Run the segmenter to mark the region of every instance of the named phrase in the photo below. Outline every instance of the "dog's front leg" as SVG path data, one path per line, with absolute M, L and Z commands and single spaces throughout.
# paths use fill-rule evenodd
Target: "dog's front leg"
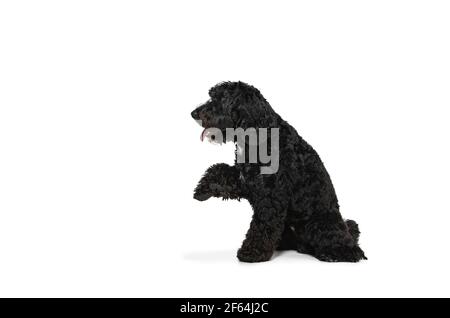
M 230 166 L 221 162 L 220 164 L 216 164 L 207 169 L 203 177 L 202 177 L 194 191 L 194 198 L 200 201 L 204 201 L 212 197 L 221 197 L 225 199 L 239 199 L 244 197 L 242 189 L 241 182 L 239 177 L 240 173 L 234 166 Z
M 247 262 L 261 262 L 270 260 L 281 238 L 284 228 L 287 211 L 286 205 L 282 199 L 271 194 L 267 194 L 263 197 L 258 197 L 250 201 L 254 211 L 253 217 L 245 239 L 241 247 L 238 251 L 237 256 L 240 261 Z

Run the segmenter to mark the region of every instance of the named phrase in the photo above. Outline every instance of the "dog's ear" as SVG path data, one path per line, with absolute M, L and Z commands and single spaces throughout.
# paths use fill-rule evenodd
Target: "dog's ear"
M 218 84 L 210 89 L 209 92 L 210 97 L 221 105 L 223 113 L 230 115 L 233 108 L 236 104 L 236 99 L 237 93 L 232 83 L 228 82 L 224 82 Z
M 252 87 L 245 87 L 245 89 L 237 94 L 235 98 L 235 102 L 232 108 L 232 118 L 238 118 L 238 125 L 244 129 L 252 127 L 258 128 L 267 127 L 273 127 L 276 122 L 276 114 L 271 107 L 258 90 Z
M 245 128 L 243 127 L 247 125 L 249 113 L 248 105 L 250 101 L 241 82 L 222 82 L 210 89 L 209 94 L 213 100 L 215 100 L 219 102 L 222 108 L 223 113 L 231 117 L 235 125 L 235 126 Z
M 220 98 L 220 102 L 222 105 L 224 113 L 231 115 L 234 108 L 236 108 L 237 102 L 236 97 L 229 91 L 231 90 L 223 90 L 221 95 Z

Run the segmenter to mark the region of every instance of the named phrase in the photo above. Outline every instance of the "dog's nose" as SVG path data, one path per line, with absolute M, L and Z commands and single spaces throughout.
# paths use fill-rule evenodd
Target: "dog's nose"
M 195 109 L 195 110 L 191 112 L 191 117 L 192 115 L 193 119 L 198 120 L 200 119 L 199 114 L 199 113 L 198 109 Z

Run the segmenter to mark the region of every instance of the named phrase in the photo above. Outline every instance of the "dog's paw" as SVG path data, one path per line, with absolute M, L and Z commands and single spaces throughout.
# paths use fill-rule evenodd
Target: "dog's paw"
M 357 246 L 352 247 L 348 247 L 328 248 L 323 249 L 316 254 L 317 259 L 321 261 L 328 262 L 358 262 L 361 260 L 367 260 L 367 258 L 362 250 Z
M 223 187 L 217 183 L 213 183 L 201 182 L 200 183 L 196 188 L 194 191 L 194 199 L 201 201 L 204 201 L 212 197 L 223 197 L 224 199 L 233 198 L 233 197 L 229 195 L 227 191 L 227 187 Z
M 238 250 L 237 254 L 237 258 L 242 262 L 247 262 L 252 263 L 269 261 L 271 258 L 273 254 L 273 252 L 260 252 L 257 250 L 248 250 L 242 248 Z
M 194 198 L 195 199 L 199 201 L 205 201 L 212 197 L 212 194 L 208 193 L 197 192 L 195 191 L 193 196 Z
M 199 201 L 204 201 L 214 196 L 214 191 L 211 190 L 211 186 L 207 183 L 205 182 L 201 182 L 204 180 L 202 179 L 195 189 L 193 198 Z

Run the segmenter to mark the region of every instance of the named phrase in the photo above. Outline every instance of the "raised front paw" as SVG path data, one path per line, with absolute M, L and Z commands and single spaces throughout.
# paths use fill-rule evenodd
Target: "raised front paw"
M 244 248 L 242 247 L 238 250 L 237 254 L 237 258 L 242 262 L 250 262 L 248 263 L 262 262 L 269 261 L 273 255 L 273 251 L 267 251 L 263 252 L 257 249 Z
M 209 187 L 200 183 L 199 183 L 197 187 L 195 189 L 193 198 L 199 201 L 204 201 L 208 199 L 213 196 L 212 190 L 211 192 L 209 188 Z
M 220 184 L 213 183 L 201 182 L 204 180 L 201 180 L 201 181 L 194 191 L 194 198 L 200 201 L 204 201 L 210 198 L 211 197 L 221 197 L 225 199 L 229 198 L 233 198 L 231 194 L 230 195 L 231 189 L 231 188 L 226 186 L 218 185 Z
M 199 182 L 194 191 L 194 198 L 200 201 L 204 201 L 212 197 L 221 197 L 225 199 L 239 199 L 240 195 L 238 182 L 239 173 L 236 169 L 226 164 L 215 164 L 209 168 Z

